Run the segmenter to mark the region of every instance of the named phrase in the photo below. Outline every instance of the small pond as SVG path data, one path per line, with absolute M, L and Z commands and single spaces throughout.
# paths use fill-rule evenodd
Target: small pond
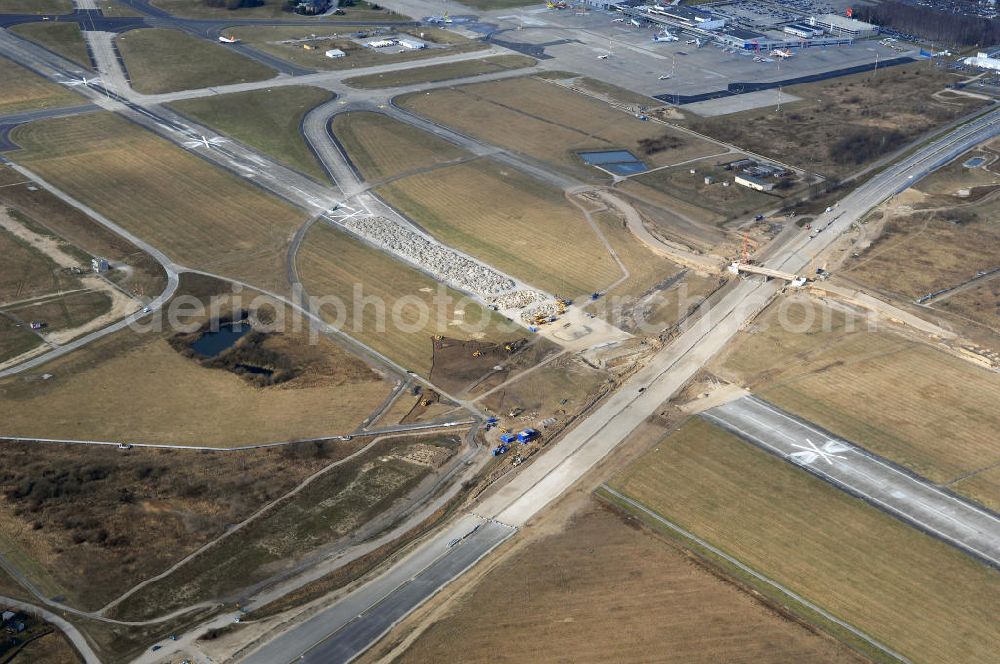
M 233 346 L 240 338 L 252 330 L 252 326 L 244 322 L 237 322 L 221 326 L 217 331 L 206 331 L 190 346 L 196 353 L 208 357 L 213 357 Z
M 644 172 L 648 169 L 644 163 L 627 150 L 613 150 L 609 151 L 601 151 L 581 152 L 577 154 L 588 164 L 599 167 L 616 175 L 631 175 Z
M 985 161 L 985 157 L 973 157 L 965 162 L 963 165 L 967 168 L 975 168 L 981 166 Z

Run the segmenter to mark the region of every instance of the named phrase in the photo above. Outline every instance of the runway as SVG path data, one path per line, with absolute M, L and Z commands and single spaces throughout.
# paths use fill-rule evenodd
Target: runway
M 835 437 L 816 426 L 787 413 L 754 396 L 747 396 L 703 412 L 702 417 L 767 451 L 858 497 L 929 534 L 942 540 L 991 565 L 1000 568 L 1000 516 L 936 486 L 928 480 L 877 456 L 855 444 Z
M 516 532 L 514 528 L 495 521 L 487 521 L 468 515 L 417 549 L 383 576 L 362 587 L 290 631 L 272 641 L 252 655 L 243 660 L 244 664 L 284 664 L 291 661 L 324 664 L 332 662 L 348 662 L 358 656 L 391 627 Z

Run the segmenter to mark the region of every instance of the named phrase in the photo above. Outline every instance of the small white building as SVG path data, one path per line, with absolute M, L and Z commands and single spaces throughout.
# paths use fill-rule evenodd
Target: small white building
M 767 192 L 773 190 L 774 186 L 774 183 L 752 176 L 745 174 L 740 174 L 735 177 L 735 182 L 740 185 L 759 191 Z
M 330 49 L 325 52 L 325 56 L 329 58 L 338 58 L 345 57 L 346 53 L 340 49 Z
M 427 44 L 423 42 L 411 39 L 402 38 L 398 40 L 399 45 L 407 49 L 412 50 L 418 50 L 427 48 Z
M 102 273 L 106 272 L 110 269 L 110 265 L 107 259 L 100 257 L 96 257 L 91 259 L 91 264 L 93 272 L 98 273 Z
M 368 42 L 366 45 L 367 47 L 376 49 L 389 47 L 396 46 L 399 42 L 395 39 L 379 39 Z

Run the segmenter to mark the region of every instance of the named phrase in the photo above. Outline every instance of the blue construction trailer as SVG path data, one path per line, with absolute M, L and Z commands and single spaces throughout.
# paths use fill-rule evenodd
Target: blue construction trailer
M 536 430 L 531 428 L 528 428 L 517 434 L 517 440 L 522 444 L 526 444 L 539 437 L 540 433 Z

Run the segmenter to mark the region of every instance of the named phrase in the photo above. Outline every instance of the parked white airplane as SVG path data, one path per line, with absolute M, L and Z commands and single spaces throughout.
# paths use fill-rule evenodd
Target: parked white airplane
M 667 31 L 661 32 L 663 33 L 655 34 L 652 39 L 655 42 L 670 42 L 679 41 L 679 38 Z
M 624 23 L 626 19 L 622 18 L 616 18 L 611 22 L 616 23 Z
M 231 44 L 239 43 L 240 40 L 234 36 L 230 35 L 220 35 L 218 38 L 219 42 Z
M 782 58 L 789 58 L 793 55 L 791 51 L 786 49 L 785 50 L 779 49 L 771 50 L 771 54 L 777 57 Z

